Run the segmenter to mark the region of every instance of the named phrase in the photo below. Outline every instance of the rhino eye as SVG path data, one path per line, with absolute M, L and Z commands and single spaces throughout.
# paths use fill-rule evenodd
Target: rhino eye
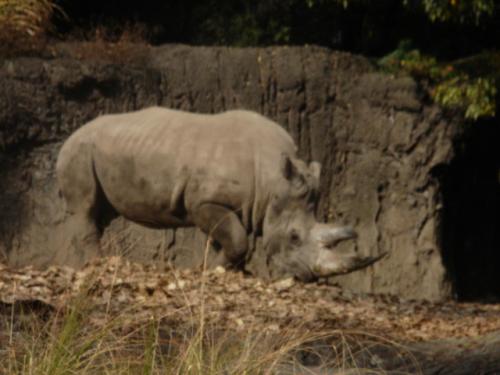
M 292 230 L 290 234 L 290 243 L 294 245 L 299 245 L 301 244 L 301 240 L 299 235 L 297 231 L 296 230 Z

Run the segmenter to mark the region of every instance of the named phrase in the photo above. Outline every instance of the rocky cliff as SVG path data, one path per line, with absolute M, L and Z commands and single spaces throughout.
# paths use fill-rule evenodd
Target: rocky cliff
M 377 73 L 365 58 L 314 47 L 294 48 L 290 47 L 246 49 L 173 46 L 129 48 L 113 55 L 88 53 L 88 48 L 59 44 L 45 57 L 20 57 L 0 61 L 0 181 L 2 192 L 0 199 L 0 252 L 12 266 L 31 264 L 41 267 L 57 261 L 60 225 L 64 220 L 64 206 L 55 183 L 54 166 L 59 148 L 69 134 L 87 121 L 102 113 L 129 111 L 151 105 L 158 105 L 198 112 L 216 112 L 234 108 L 255 110 L 277 121 L 289 131 L 298 144 L 301 157 L 322 162 L 322 195 L 319 215 L 325 220 L 354 225 L 360 233 L 359 248 L 360 253 L 375 255 L 388 250 L 389 256 L 371 268 L 331 280 L 353 290 L 367 292 L 387 292 L 410 298 L 444 299 L 451 296 L 451 282 L 444 262 L 440 239 L 443 202 L 437 170 L 450 163 L 454 153 L 453 142 L 460 128 L 445 117 L 438 108 L 427 102 L 413 79 Z M 196 230 L 149 230 L 119 218 L 109 223 L 102 237 L 106 252 L 123 254 L 132 259 L 147 262 L 170 262 L 183 266 L 198 266 L 201 262 L 206 238 Z M 258 246 L 246 267 L 253 273 L 265 277 L 271 270 L 263 263 Z

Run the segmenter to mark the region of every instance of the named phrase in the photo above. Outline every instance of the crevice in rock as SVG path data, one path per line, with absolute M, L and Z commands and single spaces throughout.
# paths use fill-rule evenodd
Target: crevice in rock
M 221 106 L 220 110 L 223 111 L 227 111 L 225 93 L 223 89 L 222 81 L 222 77 L 223 71 L 221 60 L 221 54 L 222 52 L 219 48 L 215 53 L 216 67 L 217 65 L 216 72 L 216 80 L 218 92 L 220 96 Z M 212 112 L 216 112 L 216 106 L 214 98 L 212 101 Z
M 99 94 L 105 97 L 116 97 L 121 90 L 121 83 L 117 80 L 112 78 L 100 81 L 93 77 L 83 77 L 82 79 L 72 85 L 61 85 L 59 88 L 61 92 L 68 100 L 83 101 L 89 98 L 96 89 Z
M 443 199 L 442 232 L 442 240 L 443 261 L 453 285 L 456 298 L 463 301 L 478 300 L 487 302 L 500 300 L 499 268 L 500 264 L 500 148 L 498 144 L 500 137 L 500 128 L 494 120 L 490 120 L 471 125 L 460 142 L 456 144 L 456 156 L 450 165 L 435 172 L 441 180 Z
M 0 186 L 9 189 L 0 200 L 4 212 L 14 217 L 0 219 L 0 251 L 7 246 L 12 264 L 42 266 L 57 244 L 48 243 L 59 227 L 62 201 L 57 199 L 54 167 L 60 145 L 70 133 L 99 114 L 137 109 L 156 103 L 173 108 L 196 111 L 215 111 L 237 107 L 254 109 L 289 128 L 296 140 L 302 157 L 314 159 L 323 163 L 319 217 L 357 226 L 365 251 L 375 251 L 383 245 L 392 256 L 375 267 L 339 281 L 342 286 L 359 291 L 392 292 L 410 298 L 449 298 L 448 290 L 439 292 L 444 277 L 439 254 L 427 257 L 418 265 L 410 264 L 407 258 L 417 251 L 414 237 L 424 217 L 436 222 L 439 202 L 425 196 L 428 182 L 435 188 L 435 179 L 429 180 L 428 169 L 438 165 L 447 165 L 452 151 L 451 141 L 457 134 L 449 118 L 424 102 L 422 112 L 409 112 L 391 104 L 395 99 L 385 94 L 409 82 L 371 72 L 364 59 L 336 52 L 309 47 L 271 48 L 242 50 L 225 48 L 210 52 L 203 47 L 164 46 L 155 48 L 154 53 L 142 69 L 131 65 L 103 64 L 67 59 L 43 60 L 49 76 L 37 74 L 40 60 L 16 60 L 16 78 L 6 69 L 0 69 L 0 84 L 8 89 L 0 100 L 0 141 L 2 156 L 10 159 L 12 172 L 8 177 L 5 169 L 0 172 Z M 117 237 L 130 259 L 149 262 L 163 249 L 163 233 L 118 219 L 113 221 L 105 231 L 105 240 Z M 197 267 L 206 239 L 193 229 L 178 229 L 172 250 L 179 249 L 178 263 Z M 467 180 L 467 172 L 461 174 L 461 163 L 457 158 L 452 167 L 435 168 L 435 172 L 447 177 L 443 185 L 452 191 L 456 180 Z M 447 195 L 446 228 L 463 236 L 453 209 L 460 206 L 460 196 Z M 260 249 L 252 259 L 255 275 L 265 277 L 271 273 L 265 266 L 266 256 Z M 377 104 L 387 101 L 404 120 L 387 123 L 387 114 Z M 431 225 L 425 235 L 425 252 L 436 236 L 435 228 Z M 414 103 L 414 91 L 406 92 L 398 102 Z M 415 206 L 409 207 L 403 197 L 415 195 Z M 398 227 L 401 222 L 412 229 L 401 234 Z M 454 241 L 445 250 L 454 249 L 459 241 L 452 236 Z M 382 191 L 376 191 L 381 180 L 387 182 Z M 418 129 L 408 129 L 408 123 L 418 125 Z M 397 240 L 383 234 L 397 233 Z M 490 146 L 498 138 L 490 134 Z M 51 153 L 38 152 L 41 145 Z M 483 220 L 477 211 L 474 220 Z M 200 62 L 206 63 L 207 69 L 200 68 Z M 430 275 L 423 281 L 421 274 Z M 30 151 L 38 151 L 29 158 Z

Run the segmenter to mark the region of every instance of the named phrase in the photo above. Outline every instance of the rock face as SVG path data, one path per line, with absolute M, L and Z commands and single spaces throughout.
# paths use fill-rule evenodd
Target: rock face
M 444 299 L 451 296 L 451 284 L 443 263 L 439 236 L 442 200 L 435 171 L 448 164 L 453 156 L 453 141 L 459 128 L 444 118 L 439 110 L 422 99 L 414 80 L 407 78 L 396 78 L 376 72 L 364 58 L 314 47 L 247 49 L 170 46 L 124 50 L 122 59 L 107 59 L 103 57 L 79 57 L 79 47 L 61 45 L 54 47 L 53 56 L 45 58 L 19 58 L 1 61 L 0 67 L 0 143 L 0 178 L 3 192 L 0 198 L 0 252 L 9 264 L 16 266 L 31 264 L 42 267 L 57 261 L 60 251 L 58 230 L 65 219 L 64 206 L 55 182 L 54 167 L 59 148 L 68 135 L 84 123 L 102 113 L 130 111 L 152 105 L 209 113 L 238 108 L 253 110 L 272 118 L 288 130 L 299 145 L 299 154 L 304 160 L 318 160 L 323 166 L 319 217 L 325 220 L 354 226 L 360 234 L 359 252 L 364 255 L 376 255 L 387 250 L 390 255 L 371 268 L 331 280 L 353 290 L 367 292 L 387 292 L 410 298 Z M 206 240 L 201 233 L 193 229 L 159 231 L 144 228 L 120 218 L 106 223 L 102 241 L 108 254 L 123 254 L 132 259 L 147 262 L 171 262 L 180 266 L 197 266 L 202 263 Z M 246 266 L 251 273 L 265 277 L 272 273 L 262 259 L 258 239 L 254 240 L 256 247 Z

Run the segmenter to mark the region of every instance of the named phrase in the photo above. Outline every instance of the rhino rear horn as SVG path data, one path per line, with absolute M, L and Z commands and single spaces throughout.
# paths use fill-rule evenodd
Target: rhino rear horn
M 329 248 L 334 246 L 340 242 L 346 240 L 355 239 L 358 237 L 357 233 L 353 228 L 349 227 L 336 227 L 322 226 L 319 231 L 318 235 L 318 239 L 321 244 L 325 247 Z

